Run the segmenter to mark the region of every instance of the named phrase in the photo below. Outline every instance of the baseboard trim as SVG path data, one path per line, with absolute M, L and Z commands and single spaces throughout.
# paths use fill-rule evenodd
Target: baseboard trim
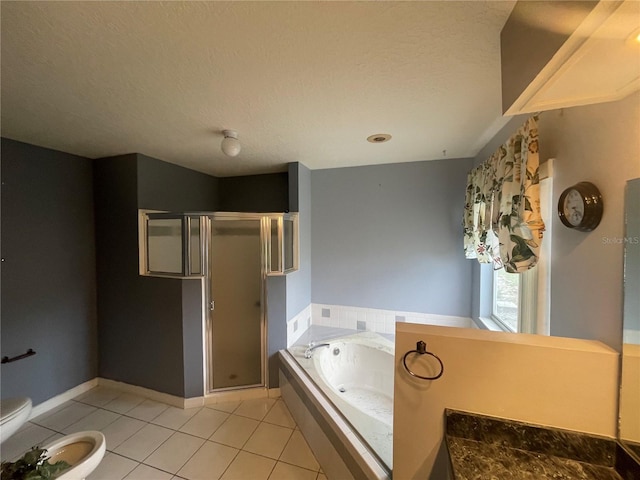
M 231 401 L 239 401 L 258 398 L 277 398 L 281 396 L 279 388 L 268 389 L 264 387 L 215 393 L 204 396 L 185 398 L 157 391 L 143 387 L 129 384 L 100 377 L 96 377 L 64 392 L 33 407 L 29 419 L 30 420 L 51 410 L 97 386 L 105 387 L 140 396 L 179 408 L 185 409 L 199 407 L 209 404 L 213 404 Z
M 143 387 L 129 384 L 100 377 L 98 377 L 98 385 L 137 395 L 173 406 L 180 408 L 191 408 L 205 405 L 204 404 L 204 397 L 199 397 L 185 398 L 157 391 Z
M 49 399 L 33 407 L 29 419 L 30 420 L 51 410 L 97 386 L 98 384 L 98 378 L 94 378 Z
M 269 389 L 264 387 L 256 387 L 252 388 L 240 389 L 221 392 L 214 392 L 209 394 L 204 397 L 204 404 L 210 405 L 227 402 L 241 401 L 246 400 L 262 398 L 276 398 L 280 397 L 280 389 L 278 388 Z
M 269 398 L 280 398 L 281 396 L 281 389 L 279 388 L 270 388 L 272 389 L 268 389 L 268 394 Z

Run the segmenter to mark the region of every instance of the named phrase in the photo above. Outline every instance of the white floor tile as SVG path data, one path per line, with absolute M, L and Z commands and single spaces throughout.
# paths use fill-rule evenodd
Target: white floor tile
M 244 446 L 243 450 L 275 459 L 279 458 L 292 434 L 293 430 L 289 428 L 273 425 L 265 423 L 261 423 Z
M 103 406 L 105 409 L 119 413 L 124 414 L 130 411 L 143 402 L 146 398 L 136 395 L 127 393 L 123 393 L 114 399 Z
M 34 418 L 33 422 L 45 427 L 59 432 L 63 432 L 65 428 L 97 410 L 97 408 L 86 404 L 75 402 L 71 402 L 67 407 L 37 422 Z
M 218 480 L 239 452 L 238 450 L 230 447 L 207 441 L 178 472 L 179 475 L 190 480 Z
M 159 470 L 143 464 L 139 464 L 138 466 L 125 477 L 125 480 L 170 480 L 174 477 L 172 474 Z
M 202 407 L 187 409 L 182 409 L 170 406 L 150 422 L 155 424 L 176 430 L 182 426 L 197 413 L 202 410 Z
M 87 478 L 86 480 L 121 480 L 135 468 L 138 464 L 137 462 L 109 452 L 107 452 L 98 466 Z
M 101 430 L 106 439 L 106 446 L 107 450 L 112 451 L 116 449 L 121 444 L 140 430 L 147 424 L 139 420 L 122 416 L 117 420 Z
M 167 409 L 169 405 L 151 400 L 145 400 L 134 408 L 126 413 L 126 415 L 141 420 L 149 422 L 155 418 Z
M 61 411 L 62 410 L 72 405 L 75 402 L 72 399 L 52 409 L 47 411 L 29 421 L 33 423 L 41 424 L 41 421 L 50 416 Z
M 281 462 L 278 461 L 268 480 L 316 480 L 317 472 L 309 470 L 296 466 Z
M 122 415 L 102 409 L 98 409 L 85 417 L 63 429 L 63 433 L 67 434 L 75 432 L 90 430 L 101 430 L 117 420 Z
M 174 474 L 180 469 L 205 442 L 203 439 L 182 433 L 176 432 L 144 461 L 146 464 Z
M 276 461 L 262 456 L 256 455 L 243 451 L 241 451 L 235 458 L 221 478 L 225 480 L 267 480 L 275 465 Z
M 229 416 L 228 413 L 218 411 L 207 408 L 203 408 L 180 428 L 179 431 L 207 439 L 216 431 Z
M 296 430 L 291 436 L 279 459 L 281 461 L 311 470 L 318 471 L 320 467 L 314 455 L 300 431 Z
M 104 387 L 98 386 L 79 396 L 73 399 L 80 402 L 98 407 L 102 407 L 122 394 L 124 392 Z
M 259 421 L 249 418 L 235 415 L 231 415 L 215 432 L 210 438 L 210 440 L 237 448 L 241 449 L 256 429 L 260 423 Z
M 148 424 L 117 447 L 114 452 L 140 462 L 146 458 L 172 435 L 174 431 L 156 425 Z
M 263 420 L 265 422 L 274 424 L 290 428 L 295 428 L 296 424 L 288 409 L 286 405 L 283 400 L 278 399 Z
M 48 441 L 56 432 L 41 426 L 27 422 L 23 427 L 3 443 L 0 447 L 0 456 L 3 461 L 12 461 L 23 454 L 30 450 L 32 446 L 44 446 Z
M 234 412 L 234 414 L 252 418 L 258 420 L 262 420 L 267 414 L 276 401 L 275 399 L 265 398 L 259 398 L 261 399 L 244 400 Z
M 214 404 L 206 405 L 207 408 L 209 408 L 229 413 L 233 413 L 241 403 L 240 401 L 228 401 L 230 402 L 225 402 Z

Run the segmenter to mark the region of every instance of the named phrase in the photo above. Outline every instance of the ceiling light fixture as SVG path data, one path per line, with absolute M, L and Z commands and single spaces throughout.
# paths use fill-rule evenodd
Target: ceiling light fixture
M 238 135 L 237 131 L 231 130 L 223 130 L 222 132 L 224 137 L 221 144 L 221 149 L 227 156 L 234 157 L 238 155 L 241 149 L 241 145 L 238 139 Z
M 390 134 L 375 134 L 368 137 L 367 136 L 367 141 L 371 142 L 372 143 L 381 143 L 389 141 L 392 137 Z

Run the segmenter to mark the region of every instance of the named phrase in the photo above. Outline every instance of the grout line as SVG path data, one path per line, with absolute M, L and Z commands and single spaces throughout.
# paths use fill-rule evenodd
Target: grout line
M 271 476 L 276 467 L 278 463 L 278 460 L 276 460 L 267 477 L 267 480 L 277 480 L 275 479 L 271 479 Z
M 210 442 L 236 450 L 236 453 L 221 476 L 223 476 L 241 452 L 261 457 L 275 462 L 269 474 L 270 478 L 279 461 L 280 462 L 309 471 L 317 473 L 316 479 L 320 476 L 320 471 L 313 470 L 290 462 L 280 460 L 291 440 L 296 429 L 300 429 L 294 419 L 295 426 L 291 427 L 270 422 L 264 420 L 275 407 L 279 399 L 275 400 L 260 420 L 235 413 L 246 400 L 241 400 L 232 412 L 225 411 L 206 406 L 198 408 L 211 408 L 217 412 L 227 414 L 227 418 L 212 433 L 207 439 L 178 430 L 194 417 L 194 415 L 186 419 L 184 423 L 176 429 L 153 423 L 166 409 L 159 413 L 150 420 L 143 420 L 126 414 L 136 408 L 139 404 L 124 413 L 110 410 L 105 405 L 101 406 L 94 405 L 78 400 L 72 399 L 68 401 L 88 406 L 94 407 L 93 411 L 64 427 L 65 429 L 78 422 L 90 415 L 101 410 L 118 415 L 115 419 L 102 427 L 100 432 L 123 417 L 141 422 L 145 425 L 134 432 L 115 447 L 116 449 L 134 436 L 147 426 L 151 425 L 172 431 L 171 435 L 159 445 L 141 461 L 112 450 L 106 450 L 111 454 L 135 462 L 136 466 L 124 476 L 129 474 L 139 466 L 143 465 L 177 477 L 178 473 L 174 473 L 145 463 L 145 461 L 177 433 L 183 434 L 202 441 L 202 445 L 178 468 L 178 472 L 185 466 L 206 443 Z M 289 429 L 290 433 L 284 446 L 277 459 L 243 449 L 258 429 L 261 424 Z M 237 417 L 249 419 L 258 422 L 257 426 L 251 432 L 240 448 L 212 440 L 211 438 L 233 415 Z M 34 425 L 53 432 L 46 440 L 58 434 L 67 436 L 64 432 L 29 421 Z M 71 404 L 51 414 L 55 414 L 72 406 Z M 166 405 L 168 409 L 171 405 L 153 400 L 157 403 Z M 117 397 L 107 403 L 117 399 Z
M 232 459 L 222 473 L 219 478 L 221 479 L 228 470 L 230 467 L 234 462 L 242 450 L 238 450 Z
M 303 469 L 310 472 L 319 473 L 319 470 L 315 470 L 292 463 L 287 461 L 282 460 L 278 460 L 276 461 L 282 463 L 286 464 Z

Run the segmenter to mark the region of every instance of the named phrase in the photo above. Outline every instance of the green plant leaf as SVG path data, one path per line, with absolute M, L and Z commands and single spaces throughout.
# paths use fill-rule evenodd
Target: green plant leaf
M 0 480 L 52 480 L 66 469 L 71 467 L 66 461 L 59 461 L 53 464 L 49 463 L 49 459 L 46 455 L 47 451 L 37 447 L 33 447 L 30 451 L 26 452 L 22 457 L 14 462 L 2 462 Z

